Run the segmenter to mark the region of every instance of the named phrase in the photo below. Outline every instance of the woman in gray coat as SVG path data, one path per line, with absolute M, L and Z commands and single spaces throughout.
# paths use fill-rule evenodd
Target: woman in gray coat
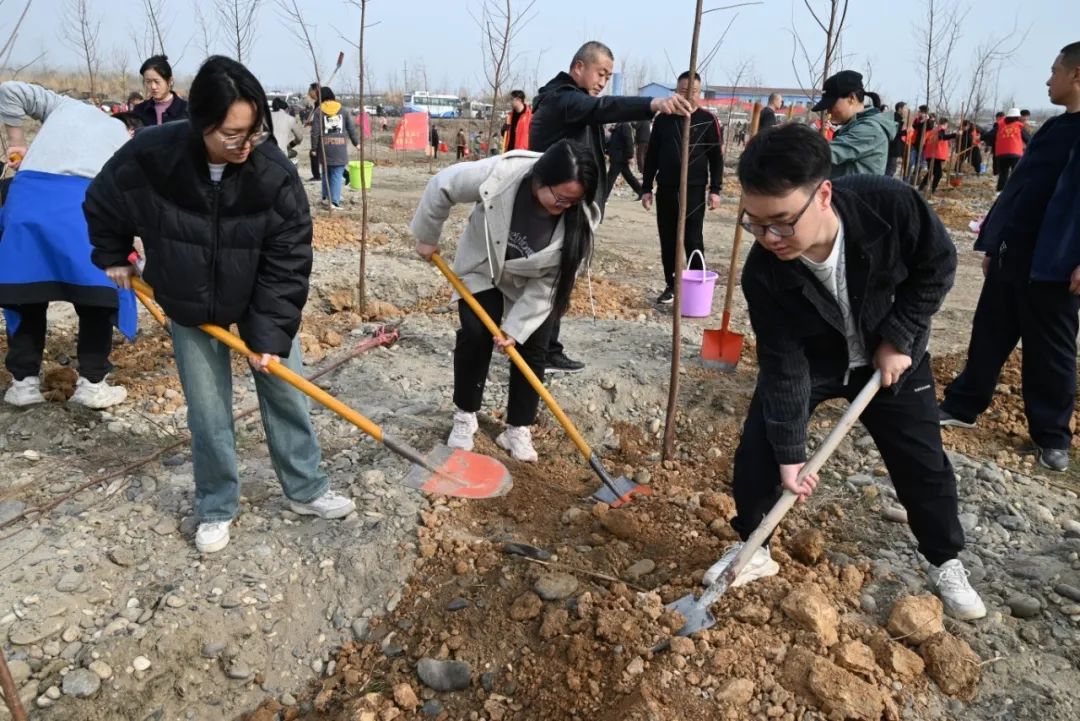
M 459 300 L 460 322 L 454 354 L 455 405 L 454 424 L 447 445 L 471 451 L 493 347 L 516 346 L 532 370 L 543 381 L 547 344 L 555 320 L 567 310 L 576 273 L 591 251 L 594 230 L 601 216 L 597 200 L 598 168 L 588 148 L 564 139 L 542 153 L 515 151 L 474 163 L 454 165 L 439 173 L 429 182 L 411 226 L 420 256 L 429 259 L 437 251 L 442 229 L 454 204 L 475 204 L 458 246 L 453 269 L 506 335 L 506 341 L 494 340 L 467 304 Z M 506 429 L 495 441 L 518 461 L 537 461 L 529 427 L 534 423 L 540 399 L 519 371 L 511 366 Z

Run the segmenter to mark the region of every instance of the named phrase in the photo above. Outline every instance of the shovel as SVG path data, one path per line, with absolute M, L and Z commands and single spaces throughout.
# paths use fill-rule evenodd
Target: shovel
M 709 586 L 698 599 L 691 593 L 667 605 L 668 609 L 678 611 L 686 619 L 683 626 L 676 634 L 680 636 L 688 636 L 698 631 L 712 627 L 717 622 L 711 611 L 711 607 L 725 592 L 795 503 L 799 496 L 785 489 L 781 498 L 763 519 L 738 553 L 713 584 Z M 815 473 L 824 465 L 881 387 L 881 371 L 876 371 L 851 404 L 833 429 L 797 475 L 800 481 L 808 475 Z M 657 647 L 662 648 L 666 643 Z
M 607 504 L 614 509 L 631 502 L 634 495 L 652 495 L 652 489 L 633 482 L 624 476 L 614 478 L 606 471 L 599 456 L 593 451 L 572 422 L 564 413 L 551 394 L 528 365 L 514 346 L 505 349 L 511 360 L 544 402 L 594 471 L 601 479 L 603 486 L 591 495 L 594 499 Z M 436 253 L 430 258 L 451 284 L 460 297 L 466 302 L 492 335 L 499 339 L 505 338 L 504 334 L 440 255 Z
M 743 344 L 743 336 L 730 330 L 730 320 L 738 268 L 739 252 L 743 234 L 743 228 L 740 223 L 743 210 L 742 199 L 740 198 L 737 215 L 737 219 L 727 280 L 721 329 L 704 329 L 703 334 L 701 356 L 706 365 L 715 365 L 725 371 L 734 371 L 741 356 Z M 755 103 L 748 137 L 753 138 L 758 130 L 762 107 L 760 103 Z
M 414 464 L 402 482 L 426 493 L 476 499 L 488 498 L 505 495 L 512 487 L 512 478 L 503 464 L 494 458 L 471 452 L 439 446 L 425 456 L 415 449 L 383 432 L 382 428 L 311 382 L 300 376 L 278 361 L 272 360 L 267 367 L 268 372 L 296 388 L 354 425 L 390 450 Z M 204 324 L 199 326 L 206 333 L 245 357 L 250 357 L 254 354 L 239 337 L 216 325 Z M 136 295 L 149 310 L 152 306 L 153 290 L 139 278 L 132 278 L 132 284 Z

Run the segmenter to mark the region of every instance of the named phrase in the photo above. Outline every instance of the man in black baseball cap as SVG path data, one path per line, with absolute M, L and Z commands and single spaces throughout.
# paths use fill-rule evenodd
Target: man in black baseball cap
M 832 160 L 831 178 L 857 174 L 883 175 L 886 168 L 889 144 L 897 133 L 897 123 L 879 109 L 881 97 L 864 89 L 862 75 L 855 71 L 843 70 L 826 79 L 822 97 L 813 108 L 814 112 L 828 111 L 832 120 L 841 125 L 830 144 Z M 871 102 L 863 104 L 868 96 Z

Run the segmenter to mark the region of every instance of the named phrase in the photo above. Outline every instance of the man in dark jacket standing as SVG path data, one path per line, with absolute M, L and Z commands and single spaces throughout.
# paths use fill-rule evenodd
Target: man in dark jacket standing
M 664 272 L 665 288 L 655 302 L 666 305 L 673 302 L 676 271 L 675 265 L 682 152 L 683 118 L 675 116 L 659 116 L 655 122 L 645 160 L 643 206 L 647 211 L 652 207 L 654 178 L 659 188 L 656 203 L 658 228 Z M 716 116 L 704 109 L 697 106 L 691 116 L 690 163 L 688 173 L 688 201 L 684 242 L 685 256 L 693 269 L 704 269 L 703 224 L 706 206 L 711 210 L 718 208 L 721 198 L 723 167 L 723 138 Z M 677 82 L 677 92 L 681 95 L 686 93 L 690 80 L 688 71 L 680 75 Z M 700 76 L 695 76 L 692 98 L 696 107 L 701 85 Z
M 638 173 L 644 173 L 645 159 L 648 144 L 651 136 L 652 118 L 641 120 L 634 123 L 635 160 Z
M 903 155 L 905 146 L 905 129 L 907 114 L 907 107 L 905 102 L 899 102 L 895 104 L 894 117 L 894 121 L 898 129 L 896 134 L 889 145 L 885 174 L 888 177 L 894 177 L 898 166 Z
M 1080 162 L 1080 41 L 1066 46 L 1056 58 L 1048 84 L 1051 103 L 1064 106 L 1066 112 L 1045 122 L 1035 136 L 982 225 L 975 249 L 986 253 L 983 263 L 985 280 L 975 313 L 967 363 L 962 373 L 946 388 L 940 419 L 942 424 L 972 428 L 978 416 L 990 406 L 1001 369 L 1019 340 L 1023 342 L 1022 389 L 1030 436 L 1036 446 L 1040 465 L 1059 472 L 1068 469 L 1072 433 L 1070 426 L 1076 398 L 1076 340 L 1080 325 L 1080 237 L 1076 230 L 1076 169 Z
M 539 90 L 533 101 L 533 114 L 529 137 L 529 150 L 543 152 L 556 142 L 566 138 L 583 143 L 592 151 L 599 170 L 599 186 L 607 188 L 607 169 L 604 160 L 603 124 L 649 119 L 657 113 L 687 115 L 693 110 L 686 98 L 676 95 L 666 98 L 600 96 L 612 75 L 614 63 L 613 53 L 605 44 L 589 40 L 576 52 L 568 72 L 561 72 Z M 578 372 L 584 369 L 584 364 L 567 357 L 559 340 L 560 322 L 556 321 L 549 344 L 547 372 Z M 605 206 L 601 197 L 601 210 Z
M 781 94 L 773 92 L 769 95 L 767 103 L 762 110 L 759 122 L 759 131 L 773 126 L 777 124 L 777 111 L 783 108 L 783 98 Z
M 642 195 L 642 186 L 631 170 L 629 165 L 634 156 L 634 143 L 633 134 L 629 123 L 623 122 L 615 125 L 608 141 L 608 155 L 610 162 L 607 185 L 603 196 L 605 204 L 610 195 L 618 176 L 621 175 L 634 192 L 639 200 Z
M 928 348 L 931 320 L 952 284 L 956 264 L 955 247 L 938 218 L 912 187 L 880 175 L 847 176 L 829 181 L 831 158 L 827 141 L 807 126 L 791 124 L 760 133 L 749 142 L 738 166 L 744 209 L 739 221 L 758 241 L 750 251 L 741 280 L 756 338 L 760 374 L 734 461 L 733 494 L 738 512 L 731 525 L 745 541 L 786 489 L 805 499 L 816 487 L 817 476 L 797 477 L 806 461 L 807 424 L 811 413 L 824 399 L 854 398 L 878 369 L 882 386 L 860 418 L 877 445 L 924 557 L 930 562 L 929 577 L 950 616 L 966 620 L 984 617 L 986 610 L 957 555 L 964 545 L 954 473 L 942 446 Z M 760 548 L 733 585 L 776 574 L 779 569 L 766 548 Z M 705 583 L 716 579 L 730 556 L 706 572 Z

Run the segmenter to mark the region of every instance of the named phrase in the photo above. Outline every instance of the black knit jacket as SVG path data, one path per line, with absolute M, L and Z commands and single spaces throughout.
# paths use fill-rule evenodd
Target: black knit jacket
M 940 307 L 953 282 L 956 265 L 955 246 L 941 222 L 913 187 L 884 176 L 856 175 L 833 180 L 833 207 L 843 224 L 849 297 L 859 331 L 870 355 L 886 340 L 913 359 L 912 369 L 918 367 L 926 353 L 932 316 Z M 783 261 L 757 243 L 750 252 L 741 279 L 757 343 L 759 370 L 756 392 L 763 403 L 768 437 L 781 465 L 804 462 L 811 389 L 816 384 L 841 382 L 848 368 L 848 357 L 844 323 L 838 302 L 800 260 Z M 910 371 L 892 388 L 894 393 L 905 381 Z

